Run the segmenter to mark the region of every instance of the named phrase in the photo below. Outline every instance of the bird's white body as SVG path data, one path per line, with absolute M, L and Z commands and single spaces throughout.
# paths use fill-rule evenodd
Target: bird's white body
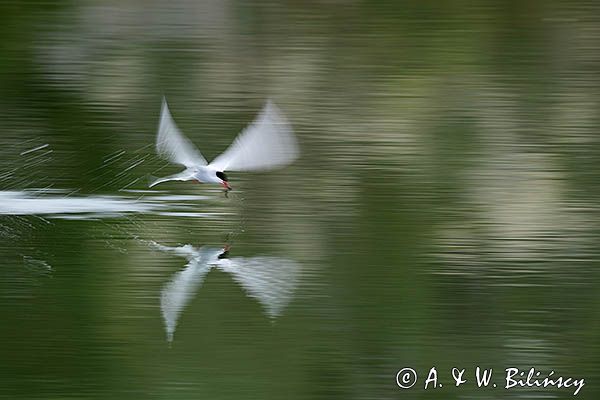
M 256 120 L 243 131 L 238 136 L 226 151 L 219 155 L 209 164 L 193 144 L 179 131 L 172 118 L 164 98 L 161 113 L 156 145 L 157 153 L 170 161 L 185 166 L 185 170 L 177 174 L 157 179 L 149 186 L 152 187 L 163 182 L 176 180 L 183 181 L 193 180 L 203 183 L 215 183 L 231 189 L 223 171 L 249 171 L 268 170 L 283 166 L 295 160 L 298 155 L 298 147 L 296 139 L 289 124 L 283 115 L 273 103 L 268 101 Z
M 193 180 L 197 181 L 201 183 L 208 183 L 223 184 L 223 180 L 217 177 L 216 173 L 220 172 L 215 169 L 208 166 L 194 166 L 196 167 L 191 167 L 177 174 L 172 175 L 156 179 L 149 187 L 152 187 L 161 183 L 169 181 L 186 181 Z
M 217 170 L 213 168 L 206 166 L 208 167 L 197 167 L 194 173 L 193 178 L 200 182 L 207 183 L 221 183 L 221 179 L 216 176 Z

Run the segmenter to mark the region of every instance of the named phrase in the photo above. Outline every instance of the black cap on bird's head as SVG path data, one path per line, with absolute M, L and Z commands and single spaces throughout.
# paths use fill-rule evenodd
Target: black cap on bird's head
M 228 179 L 224 172 L 220 171 L 218 171 L 217 173 L 216 171 L 216 175 L 220 180 L 221 178 L 222 183 L 221 183 L 224 187 L 225 189 L 230 190 L 232 189 L 228 182 Z
M 229 257 L 229 251 L 231 246 L 228 244 L 227 244 L 223 247 L 222 251 L 223 250 L 221 254 L 217 255 L 219 260 L 224 259 L 228 259 Z
M 219 260 L 224 259 L 228 259 L 229 257 L 229 252 L 230 251 L 226 250 L 225 251 L 221 253 L 218 257 Z

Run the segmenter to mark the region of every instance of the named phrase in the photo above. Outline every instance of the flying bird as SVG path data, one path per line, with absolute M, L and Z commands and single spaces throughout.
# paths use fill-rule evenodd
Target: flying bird
M 290 125 L 279 109 L 269 99 L 255 121 L 243 130 L 225 152 L 217 157 L 209 164 L 200 152 L 181 132 L 177 127 L 171 116 L 166 100 L 163 98 L 161 113 L 156 144 L 157 153 L 162 157 L 186 168 L 182 172 L 153 180 L 150 187 L 169 181 L 196 181 L 200 183 L 213 183 L 222 185 L 226 191 L 231 190 L 225 171 L 266 171 L 289 164 L 297 158 L 299 153 L 297 142 Z

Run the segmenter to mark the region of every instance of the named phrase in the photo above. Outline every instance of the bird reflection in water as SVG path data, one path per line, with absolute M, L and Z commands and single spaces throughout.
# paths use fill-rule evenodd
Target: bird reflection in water
M 280 316 L 283 310 L 290 301 L 297 285 L 300 267 L 297 263 L 291 260 L 275 257 L 266 256 L 252 257 L 237 257 L 229 258 L 229 245 L 222 248 L 209 247 L 205 246 L 195 247 L 188 245 L 177 247 L 170 247 L 153 243 L 153 247 L 161 251 L 172 253 L 187 259 L 188 263 L 184 269 L 176 273 L 171 280 L 163 287 L 161 295 L 161 311 L 164 319 L 167 339 L 171 343 L 180 316 L 186 306 L 194 297 L 208 273 L 213 267 L 229 274 L 244 290 L 248 297 L 252 297 L 259 301 L 266 315 L 273 319 Z

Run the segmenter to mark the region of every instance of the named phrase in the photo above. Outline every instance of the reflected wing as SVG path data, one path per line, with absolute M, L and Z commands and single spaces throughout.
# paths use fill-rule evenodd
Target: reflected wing
M 160 156 L 169 160 L 174 163 L 189 167 L 207 164 L 206 160 L 192 143 L 179 131 L 172 118 L 165 99 L 163 98 L 156 145 L 157 152 Z
M 186 269 L 175 274 L 172 280 L 166 284 L 161 293 L 161 310 L 163 317 L 168 341 L 172 341 L 179 317 L 186 306 L 192 300 L 203 281 L 211 266 L 207 264 L 197 262 L 194 260 L 188 264 Z
M 217 266 L 220 269 L 231 274 L 234 280 L 242 286 L 247 292 L 249 296 L 257 299 L 261 304 L 268 315 L 273 318 L 279 316 L 291 299 L 297 285 L 300 267 L 296 262 L 290 260 L 273 257 L 262 257 L 246 258 L 236 257 L 236 258 L 220 260 Z
M 236 139 L 226 151 L 215 159 L 209 166 L 219 171 L 241 171 L 266 170 L 289 164 L 297 158 L 299 152 L 297 142 L 289 123 L 273 103 L 269 100 L 256 120 L 238 135 Z
M 219 255 L 223 253 L 225 249 L 219 248 L 213 248 L 205 246 L 198 248 L 188 245 L 177 247 L 164 246 L 151 241 L 151 245 L 158 250 L 175 254 L 179 256 L 187 258 L 189 262 L 184 270 L 175 274 L 170 282 L 166 284 L 161 293 L 161 310 L 163 317 L 168 341 L 172 341 L 179 317 L 188 303 L 192 300 L 208 272 L 219 259 Z

